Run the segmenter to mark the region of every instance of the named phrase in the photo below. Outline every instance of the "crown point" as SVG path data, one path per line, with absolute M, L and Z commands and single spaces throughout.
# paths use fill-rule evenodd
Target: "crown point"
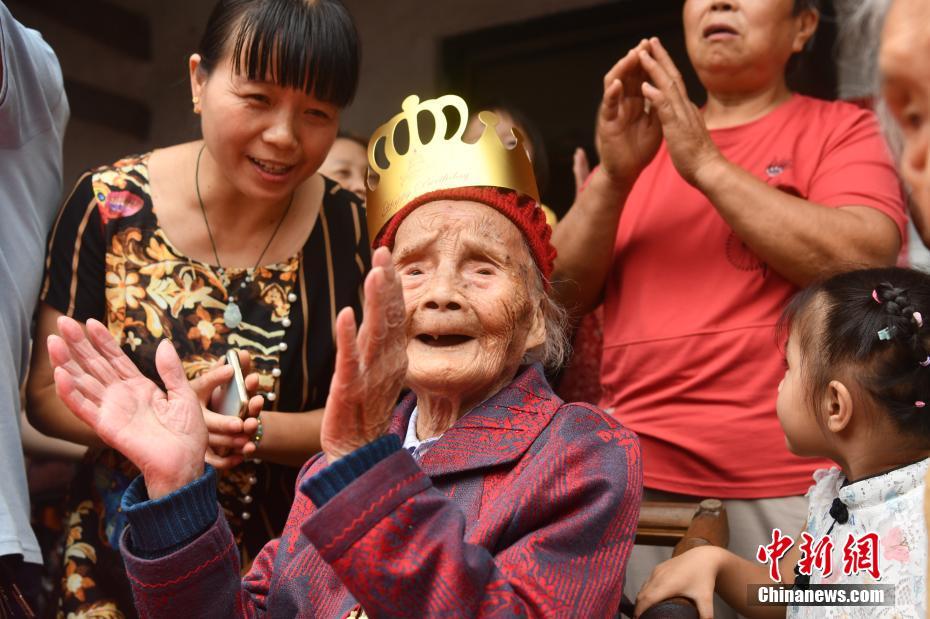
M 498 115 L 493 112 L 487 110 L 479 111 L 478 117 L 481 122 L 485 125 L 489 127 L 494 127 L 498 124 L 499 120 Z
M 402 109 L 407 112 L 411 111 L 419 106 L 420 100 L 418 96 L 414 94 L 409 96 L 405 98 L 402 104 Z

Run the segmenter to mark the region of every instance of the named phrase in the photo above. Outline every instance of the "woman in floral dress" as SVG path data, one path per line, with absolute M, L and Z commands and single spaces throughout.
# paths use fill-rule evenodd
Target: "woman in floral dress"
M 319 426 L 333 368 L 335 309 L 348 305 L 361 312 L 360 287 L 370 259 L 362 207 L 357 197 L 316 173 L 337 133 L 340 112 L 355 93 L 358 71 L 357 35 L 350 16 L 338 0 L 220 0 L 210 18 L 198 52 L 189 59 L 194 113 L 201 116 L 203 140 L 159 149 L 91 170 L 77 181 L 51 233 L 28 394 L 29 419 L 43 432 L 92 447 L 72 488 L 59 611 L 62 617 L 119 617 L 136 615 L 116 541 L 126 521 L 118 509 L 123 491 L 138 472 L 120 453 L 107 448 L 56 397 L 45 342 L 60 316 L 101 320 L 144 374 L 157 381 L 154 350 L 161 339 L 171 339 L 191 380 L 218 364 L 230 348 L 249 351 L 265 406 L 257 420 L 243 421 L 204 410 L 211 438 L 206 460 L 223 471 L 218 494 L 247 566 L 264 543 L 278 535 L 292 501 L 297 467 L 319 448 Z

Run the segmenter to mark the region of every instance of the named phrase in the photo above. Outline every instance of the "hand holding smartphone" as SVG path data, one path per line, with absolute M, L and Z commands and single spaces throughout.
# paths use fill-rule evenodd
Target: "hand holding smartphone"
M 238 416 L 243 419 L 247 418 L 249 400 L 241 367 L 239 361 L 238 353 L 234 348 L 226 353 L 226 361 L 234 370 L 233 376 L 227 384 L 223 387 L 220 406 L 218 412 L 224 415 Z

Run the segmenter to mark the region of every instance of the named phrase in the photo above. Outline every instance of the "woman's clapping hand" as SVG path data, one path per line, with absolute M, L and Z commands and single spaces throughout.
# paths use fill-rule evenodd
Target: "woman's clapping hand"
M 208 432 L 208 448 L 205 455 L 205 461 L 218 469 L 229 469 L 241 463 L 244 458 L 254 453 L 257 447 L 251 438 L 255 435 L 258 425 L 258 416 L 265 402 L 261 395 L 252 396 L 248 402 L 248 416 L 243 421 L 236 417 L 213 412 L 220 409 L 223 393 L 221 387 L 231 380 L 234 371 L 229 365 L 223 364 L 213 368 L 189 382 L 204 406 L 203 413 Z M 259 375 L 249 372 L 251 365 L 251 357 L 247 351 L 238 350 L 239 362 L 245 377 L 245 384 L 247 393 L 255 393 L 258 389 Z

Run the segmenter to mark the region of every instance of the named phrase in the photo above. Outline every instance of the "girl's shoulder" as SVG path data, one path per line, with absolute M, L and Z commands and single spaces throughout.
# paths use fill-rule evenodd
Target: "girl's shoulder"
M 820 498 L 823 496 L 829 496 L 832 503 L 832 497 L 835 497 L 839 489 L 845 481 L 845 477 L 841 470 L 837 467 L 830 467 L 816 470 L 813 474 L 813 479 L 814 483 L 809 489 L 806 495 L 811 503 L 816 498 Z
M 808 519 L 805 529 L 812 533 L 817 532 L 825 526 L 822 521 L 826 514 L 828 514 L 833 501 L 837 497 L 845 478 L 838 466 L 816 470 L 813 475 L 814 484 L 809 489 L 806 495 L 808 502 Z

